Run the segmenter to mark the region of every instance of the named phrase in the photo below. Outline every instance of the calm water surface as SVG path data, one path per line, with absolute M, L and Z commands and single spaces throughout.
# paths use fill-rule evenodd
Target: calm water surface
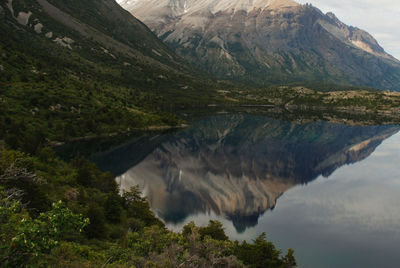
M 155 213 L 164 220 L 169 228 L 178 231 L 188 222 L 193 221 L 199 224 L 206 224 L 211 219 L 218 219 L 223 223 L 227 233 L 232 239 L 249 240 L 256 238 L 262 232 L 281 249 L 294 248 L 297 259 L 300 267 L 398 267 L 400 262 L 400 141 L 399 126 L 374 126 L 370 127 L 350 126 L 321 122 L 301 124 L 280 121 L 260 116 L 238 115 L 218 115 L 199 120 L 187 129 L 171 133 L 152 133 L 138 137 L 91 157 L 101 168 L 115 173 L 123 190 L 138 184 L 148 198 Z

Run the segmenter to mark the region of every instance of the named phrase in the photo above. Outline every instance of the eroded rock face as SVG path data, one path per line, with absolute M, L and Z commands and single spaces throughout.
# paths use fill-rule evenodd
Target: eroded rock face
M 304 125 L 290 123 L 259 117 L 236 115 L 238 116 L 217 116 L 196 123 L 189 129 L 177 133 L 161 143 L 140 163 L 116 179 L 124 190 L 132 186 L 139 185 L 149 200 L 151 206 L 161 218 L 168 222 L 179 222 L 190 214 L 211 212 L 231 218 L 238 231 L 242 231 L 247 227 L 257 225 L 258 217 L 267 210 L 275 207 L 278 198 L 286 191 L 295 185 L 309 182 L 321 175 L 328 176 L 340 166 L 359 161 L 369 156 L 382 141 L 399 130 L 395 127 L 354 127 L 324 123 L 315 123 Z
M 142 0 L 132 1 L 122 0 L 121 5 L 145 23 L 163 40 L 179 54 L 201 68 L 224 78 L 250 81 L 260 84 L 268 82 L 301 81 L 323 81 L 348 83 L 395 89 L 400 89 L 400 63 L 384 51 L 373 37 L 364 31 L 343 24 L 332 13 L 324 14 L 316 8 L 309 5 L 300 5 L 290 0 L 242 0 L 224 1 L 204 0 L 200 1 L 188 0 Z

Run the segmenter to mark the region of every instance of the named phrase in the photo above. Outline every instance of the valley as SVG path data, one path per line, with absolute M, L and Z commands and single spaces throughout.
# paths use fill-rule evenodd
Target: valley
M 385 221 L 373 220 L 370 227 L 384 230 L 382 237 L 373 237 L 388 253 L 387 263 L 399 263 L 391 247 L 398 242 L 397 210 L 396 165 L 400 116 L 400 62 L 385 51 L 374 37 L 365 31 L 343 23 L 332 13 L 324 13 L 310 4 L 302 5 L 290 0 L 67 0 L 2 0 L 0 4 L 0 267 L 302 267 L 307 263 L 320 268 L 327 254 L 316 240 L 312 240 L 310 248 L 299 245 L 301 234 L 281 235 L 285 228 L 303 229 L 312 237 L 311 222 L 321 210 L 329 223 L 316 221 L 318 238 L 341 239 L 331 245 L 334 262 L 343 256 L 340 250 L 347 239 L 337 231 L 349 227 L 359 230 L 361 236 L 354 235 L 354 243 L 360 243 L 371 234 L 361 228 L 371 217 L 364 204 Z M 357 249 L 362 249 L 366 256 L 377 256 L 371 263 L 382 258 L 376 247 L 349 247 L 345 260 L 365 265 L 369 257 L 358 258 Z M 335 203 L 334 187 L 341 187 L 338 196 L 347 202 Z M 388 213 L 378 211 L 379 203 L 392 210 Z M 320 253 L 312 258 L 308 254 L 314 250 Z M 365 178 L 365 185 L 352 172 Z M 371 196 L 373 204 L 360 197 Z M 325 202 L 318 189 L 330 199 Z M 330 237 L 325 230 L 333 230 Z

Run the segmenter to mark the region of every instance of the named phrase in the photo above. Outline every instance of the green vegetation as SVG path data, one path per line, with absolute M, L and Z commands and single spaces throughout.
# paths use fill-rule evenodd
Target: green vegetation
M 19 201 L 13 196 L 16 192 L 8 191 L 6 192 L 1 192 L 1 201 L 0 212 L 2 232 L 0 233 L 2 245 L 0 249 L 0 259 L 4 266 L 8 267 L 19 266 L 23 266 L 30 262 L 30 258 L 40 258 L 42 254 L 50 252 L 53 248 L 58 246 L 59 242 L 68 236 L 72 236 L 76 233 L 80 233 L 90 220 L 79 215 L 73 214 L 68 208 L 64 207 L 62 202 L 54 203 L 52 209 L 44 213 L 33 219 L 26 212 Z
M 120 195 L 113 176 L 108 173 L 102 173 L 91 163 L 79 157 L 68 163 L 59 160 L 49 148 L 41 148 L 35 157 L 17 151 L 2 149 L 0 159 L 0 262 L 2 267 L 80 267 L 84 266 L 97 267 L 176 267 L 241 267 L 245 265 L 251 267 L 296 267 L 292 249 L 284 257 L 263 234 L 251 243 L 229 241 L 220 222 L 210 221 L 209 226 L 199 227 L 191 223 L 184 227 L 182 233 L 175 233 L 166 229 L 164 225 L 151 211 L 147 201 L 136 187 Z
M 75 16 L 84 31 L 66 26 L 47 14 L 35 0 L 13 0 L 14 13 L 31 11 L 32 15 L 26 26 L 19 24 L 12 15 L 5 2 L 0 3 L 0 37 L 0 42 L 0 266 L 7 267 L 198 267 L 296 267 L 292 249 L 285 256 L 262 234 L 252 243 L 230 241 L 219 222 L 211 221 L 208 226 L 200 227 L 190 223 L 184 227 L 182 233 L 170 232 L 152 212 L 147 201 L 135 186 L 128 192 L 120 193 L 113 174 L 100 172 L 95 165 L 82 158 L 77 158 L 67 163 L 59 159 L 48 145 L 58 141 L 70 141 L 78 138 L 113 135 L 153 127 L 177 127 L 185 122 L 174 114 L 177 107 L 202 107 L 214 103 L 230 106 L 249 104 L 268 104 L 295 110 L 305 106 L 323 106 L 333 110 L 351 105 L 376 111 L 393 109 L 393 115 L 399 106 L 397 95 L 366 92 L 353 98 L 342 98 L 342 93 L 313 92 L 291 88 L 248 89 L 210 78 L 192 69 L 151 34 L 147 28 L 122 10 L 123 14 L 100 1 L 50 1 L 64 11 Z M 39 22 L 44 25 L 40 34 L 33 29 Z M 72 39 L 72 43 L 56 43 L 63 38 Z M 116 19 L 120 14 L 125 19 Z
M 61 1 L 51 1 L 65 11 L 75 15 L 99 32 L 95 31 L 91 37 L 84 36 L 58 22 L 47 14 L 32 0 L 13 0 L 14 11 L 33 11 L 29 25 L 25 27 L 18 24 L 11 18 L 6 5 L 2 3 L 3 13 L 0 18 L 5 23 L 0 23 L 0 35 L 9 37 L 0 40 L 0 140 L 5 140 L 10 147 L 34 154 L 38 148 L 53 142 L 73 140 L 77 138 L 113 135 L 156 126 L 175 127 L 182 125 L 183 121 L 174 115 L 177 107 L 203 107 L 214 103 L 233 106 L 245 104 L 268 104 L 285 108 L 284 112 L 294 110 L 305 110 L 309 107 L 318 110 L 365 114 L 375 117 L 374 122 L 395 122 L 399 117 L 399 102 L 398 97 L 387 94 L 368 91 L 351 98 L 344 97 L 337 92 L 299 92 L 297 87 L 272 87 L 260 89 L 241 88 L 205 77 L 200 72 L 194 72 L 174 55 L 171 63 L 163 57 L 154 56 L 154 61 L 144 62 L 140 57 L 116 48 L 108 48 L 107 53 L 103 51 L 105 44 L 100 42 L 102 34 L 118 38 L 117 42 L 134 48 L 150 58 L 153 49 L 165 53 L 172 53 L 147 30 L 135 20 L 126 18 L 126 22 L 114 21 L 116 15 L 108 14 L 99 22 L 99 18 L 86 12 L 104 13 L 104 7 L 99 1 L 85 1 L 85 5 L 93 5 L 85 11 L 78 0 L 68 3 Z M 56 37 L 67 37 L 74 40 L 72 49 L 60 46 L 53 40 Z M 39 34 L 32 27 L 38 21 L 44 24 L 43 33 Z M 126 27 L 120 33 L 116 27 L 120 23 L 127 23 Z M 53 33 L 53 39 L 42 36 L 48 31 Z M 329 89 L 338 90 L 343 88 L 329 85 Z M 322 89 L 322 85 L 315 85 L 316 89 Z M 165 64 L 174 68 L 166 68 Z
M 272 86 L 267 88 L 254 90 L 241 90 L 219 91 L 219 94 L 227 99 L 234 100 L 238 106 L 245 104 L 256 107 L 265 106 L 264 112 L 272 116 L 290 120 L 322 120 L 354 124 L 396 124 L 400 123 L 400 93 L 385 91 L 385 92 L 369 89 L 353 89 L 345 90 L 341 87 L 337 87 L 329 88 L 325 91 L 319 91 L 300 86 Z
M 214 89 L 221 86 L 213 80 L 191 70 L 183 61 L 175 56 L 146 28 L 127 13 L 122 11 L 127 20 L 112 21 L 118 16 L 106 12 L 104 4 L 97 1 L 85 1 L 85 5 L 91 3 L 94 11 L 106 13 L 101 24 L 92 14 L 81 14 L 70 7 L 79 8 L 81 0 L 65 5 L 58 1 L 52 1 L 87 22 L 91 28 L 83 23 L 78 24 L 89 32 L 89 36 L 84 36 L 75 30 L 60 23 L 45 12 L 35 0 L 13 0 L 14 14 L 20 11 L 32 13 L 27 26 L 21 26 L 11 15 L 6 4 L 1 2 L 0 27 L 0 35 L 8 37 L 0 39 L 0 140 L 5 140 L 12 148 L 34 153 L 39 146 L 54 141 L 66 141 L 81 137 L 106 135 L 120 133 L 157 126 L 170 127 L 179 126 L 184 122 L 169 112 L 169 108 L 187 104 L 194 105 L 208 103 L 220 98 Z M 56 42 L 57 38 L 67 38 L 73 40 L 72 45 L 61 45 Z M 40 22 L 43 26 L 42 33 L 37 33 L 34 29 L 34 25 Z M 157 56 L 152 50 L 171 55 L 171 58 Z M 122 25 L 119 35 L 115 27 L 119 23 L 126 24 L 126 29 Z M 124 36 L 121 40 L 112 39 L 114 36 Z M 46 37 L 44 33 L 51 33 L 53 38 Z
M 0 266 L 5 267 L 175 267 L 247 266 L 263 268 L 265 258 L 269 258 L 274 267 L 294 267 L 295 263 L 290 258 L 291 250 L 286 257 L 262 236 L 250 245 L 259 248 L 256 261 L 245 259 L 249 244 L 229 241 L 220 223 L 211 221 L 207 227 L 199 227 L 190 222 L 181 234 L 168 231 L 164 225 L 152 212 L 147 201 L 135 187 L 129 191 L 121 194 L 112 174 L 99 171 L 95 165 L 82 158 L 77 158 L 67 163 L 56 157 L 52 149 L 46 146 L 51 142 L 72 140 L 81 137 L 107 135 L 158 126 L 178 126 L 184 122 L 166 111 L 171 107 L 205 105 L 212 102 L 227 102 L 215 91 L 228 85 L 202 76 L 199 72 L 195 74 L 174 55 L 172 61 L 164 57 L 148 58 L 155 48 L 161 53 L 170 53 L 168 49 L 152 35 L 132 28 L 139 22 L 130 21 L 132 32 L 117 33 L 116 24 L 104 23 L 80 8 L 70 11 L 71 7 L 79 7 L 80 0 L 68 5 L 61 1 L 52 1 L 65 11 L 73 13 L 94 29 L 80 25 L 90 31 L 90 36 L 83 36 L 74 30 L 59 23 L 45 13 L 35 0 L 13 0 L 14 13 L 33 11 L 27 26 L 22 26 L 13 19 L 5 3 L 0 3 L 0 34 L 9 38 L 2 38 L 0 44 L 0 162 Z M 72 46 L 61 46 L 53 40 L 67 37 L 75 41 Z M 93 6 L 92 12 L 105 12 L 99 1 L 89 1 Z M 43 25 L 43 33 L 39 34 L 32 28 L 39 20 Z M 111 22 L 116 16 L 108 12 L 107 20 Z M 53 38 L 43 37 L 51 30 Z M 114 35 L 120 38 L 107 39 Z

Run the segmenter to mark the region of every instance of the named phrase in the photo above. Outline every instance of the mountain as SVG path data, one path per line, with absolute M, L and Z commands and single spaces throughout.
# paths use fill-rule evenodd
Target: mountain
M 2 28 L 3 32 L 9 31 L 11 36 L 17 36 L 23 32 L 26 38 L 47 40 L 49 42 L 42 42 L 42 46 L 50 46 L 54 44 L 69 49 L 71 54 L 77 54 L 81 57 L 96 63 L 130 72 L 133 68 L 136 73 L 128 77 L 133 81 L 138 80 L 139 73 L 147 79 L 156 79 L 160 76 L 190 74 L 194 71 L 183 59 L 177 56 L 152 33 L 146 26 L 124 10 L 113 0 L 98 1 L 90 0 L 80 1 L 74 0 L 70 1 L 50 0 L 8 0 L 8 4 L 3 2 L 1 11 L 3 22 Z M 1 41 L 6 44 L 6 39 Z M 145 69 L 151 69 L 151 72 Z
M 60 160 L 53 151 L 55 141 L 85 140 L 102 136 L 113 136 L 136 129 L 178 125 L 182 121 L 162 111 L 160 107 L 190 100 L 199 102 L 214 98 L 211 92 L 216 90 L 212 81 L 195 71 L 169 49 L 146 27 L 112 0 L 1 0 L 0 5 L 0 220 L 0 267 L 96 267 L 111 265 L 130 267 L 165 266 L 165 254 L 170 254 L 169 248 L 177 248 L 167 262 L 170 267 L 188 266 L 211 267 L 216 265 L 242 267 L 244 263 L 253 266 L 253 261 L 242 261 L 241 254 L 249 244 L 243 246 L 224 239 L 223 245 L 214 237 L 203 242 L 201 231 L 210 229 L 224 232 L 219 224 L 203 228 L 191 226 L 192 236 L 170 232 L 150 209 L 148 203 L 137 190 L 126 196 L 118 196 L 118 187 L 112 174 L 100 172 L 95 165 L 80 157 L 68 163 Z M 295 262 L 292 251 L 285 257 L 268 241 L 269 251 L 275 254 L 266 261 L 282 264 Z M 140 237 L 127 247 L 119 242 L 135 236 Z M 147 246 L 150 236 L 153 241 L 145 254 L 138 247 Z M 267 243 L 265 236 L 260 236 L 260 243 Z M 100 249 L 96 240 L 105 245 Z M 87 254 L 77 254 L 83 248 Z M 157 254 L 151 249 L 157 247 Z
M 349 84 L 360 86 L 369 86 L 384 89 L 400 90 L 400 62 L 386 52 L 370 34 L 357 28 L 345 25 L 332 13 L 323 14 L 320 10 L 310 5 L 301 5 L 291 0 L 203 0 L 199 1 L 189 0 L 121 0 L 120 4 L 146 24 L 167 44 L 178 54 L 189 60 L 192 64 L 220 77 L 263 85 L 270 83 L 288 83 L 309 81 Z
M 208 102 L 215 99 L 217 83 L 199 71 L 195 70 L 161 41 L 142 23 L 121 7 L 113 0 L 98 1 L 94 0 L 9 0 L 0 2 L 0 50 L 0 140 L 4 140 L 14 148 L 20 148 L 32 152 L 38 145 L 50 140 L 61 141 L 79 137 L 129 131 L 134 128 L 153 126 L 178 125 L 180 120 L 160 110 L 163 106 L 190 101 Z
M 320 176 L 329 177 L 338 167 L 360 161 L 368 157 L 382 141 L 399 131 L 399 127 L 387 126 L 374 126 L 368 127 L 350 126 L 321 122 L 306 124 L 291 123 L 260 116 L 238 115 L 220 115 L 210 117 L 194 123 L 190 128 L 158 139 L 159 145 L 149 144 L 150 152 L 145 150 L 139 145 L 135 147 L 128 143 L 100 156 L 94 161 L 105 164 L 109 159 L 121 163 L 125 162 L 134 163 L 131 168 L 118 176 L 117 180 L 123 190 L 128 190 L 131 186 L 139 185 L 148 199 L 153 210 L 167 222 L 180 222 L 190 215 L 213 212 L 231 220 L 238 231 L 242 231 L 248 227 L 256 225 L 259 217 L 266 211 L 275 207 L 279 197 L 295 185 L 308 183 Z M 142 154 L 140 162 L 132 162 L 133 157 L 137 157 Z

